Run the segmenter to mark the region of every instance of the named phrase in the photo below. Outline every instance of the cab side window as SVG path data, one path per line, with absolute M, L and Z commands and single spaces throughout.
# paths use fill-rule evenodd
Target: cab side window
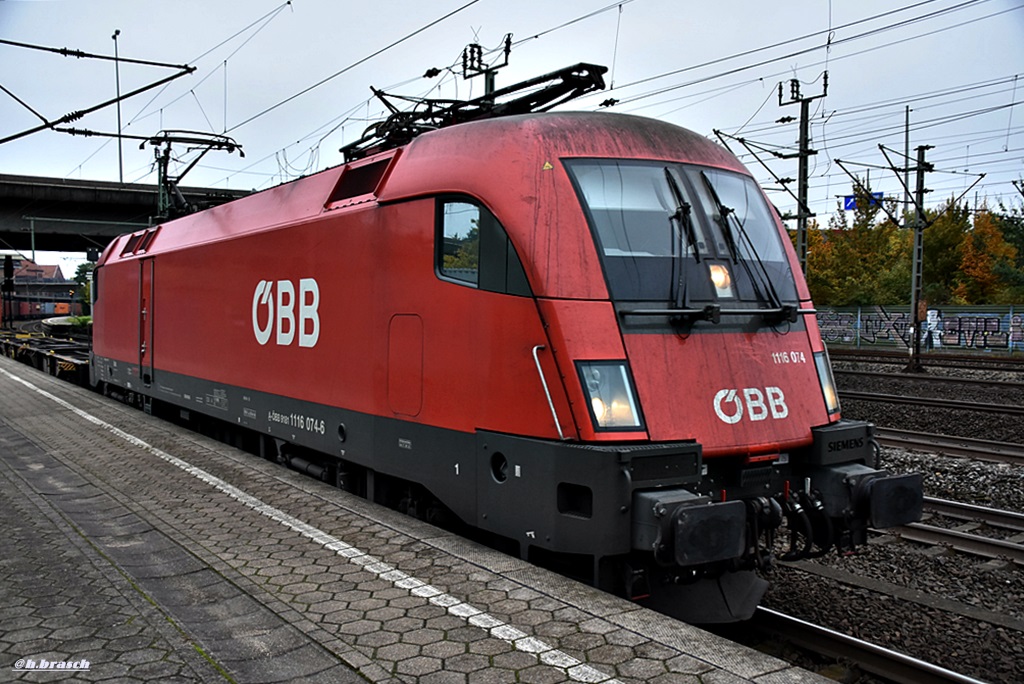
M 525 296 L 531 295 L 523 267 L 505 230 L 498 220 L 486 207 L 469 198 L 439 198 L 437 205 L 437 273 L 442 278 L 488 291 Z

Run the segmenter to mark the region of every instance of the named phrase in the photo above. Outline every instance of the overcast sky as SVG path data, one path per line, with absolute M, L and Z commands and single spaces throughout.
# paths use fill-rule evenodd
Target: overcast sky
M 774 123 L 782 116 L 799 116 L 799 105 L 779 106 L 777 86 L 784 81 L 784 102 L 790 99 L 790 79 L 799 79 L 801 96 L 822 94 L 824 70 L 828 69 L 828 95 L 812 102 L 811 209 L 824 217 L 835 209 L 837 197 L 851 193 L 851 181 L 835 159 L 888 195 L 902 195 L 902 186 L 885 165 L 903 163 L 905 107 L 910 106 L 910 146 L 933 145 L 927 154 L 938 170 L 926 178 L 931 206 L 967 189 L 980 173 L 988 174 L 968 197 L 1018 206 L 1023 199 L 1011 183 L 1024 173 L 1024 45 L 1024 0 L 777 0 L 632 0 L 615 3 L 608 0 L 461 0 L 346 2 L 339 0 L 0 0 L 0 40 L 114 56 L 116 29 L 118 57 L 196 67 L 196 71 L 121 103 L 122 131 L 147 137 L 167 128 L 228 134 L 246 153 L 211 152 L 184 179 L 187 185 L 259 189 L 343 162 L 338 147 L 357 138 L 382 109 L 368 89 L 370 85 L 404 94 L 450 97 L 482 94 L 482 80 L 461 81 L 449 70 L 433 80 L 421 77 L 431 67 L 461 71 L 460 53 L 469 42 L 495 49 L 510 32 L 514 43 L 509 66 L 498 72 L 499 87 L 581 61 L 608 65 L 610 90 L 576 102 L 569 108 L 593 110 L 610 97 L 620 100 L 611 110 L 664 119 L 712 137 L 715 128 L 774 150 L 797 143 L 798 126 Z M 180 72 L 172 68 L 72 57 L 0 43 L 0 139 L 12 137 L 72 112 L 90 108 L 116 97 L 118 71 L 123 94 Z M 0 173 L 117 181 L 121 174 L 116 140 L 42 131 L 0 144 Z M 123 181 L 153 183 L 152 148 L 133 140 L 123 143 Z M 112 105 L 66 125 L 110 134 L 118 130 L 117 109 Z M 755 158 L 742 157 L 784 213 L 796 205 Z M 797 161 L 761 156 L 778 176 L 796 177 Z M 186 164 L 193 155 L 183 148 L 174 151 Z M 878 144 L 892 150 L 887 161 Z

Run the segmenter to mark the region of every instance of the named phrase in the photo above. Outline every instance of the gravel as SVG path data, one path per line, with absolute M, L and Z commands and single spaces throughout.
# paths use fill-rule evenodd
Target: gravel
M 861 584 L 876 584 L 874 590 L 841 582 L 792 567 L 778 567 L 764 605 L 989 682 L 1024 683 L 1024 571 L 1010 563 L 995 562 L 881 537 L 850 555 L 831 554 L 810 563 L 812 569 L 850 573 Z M 882 451 L 882 468 L 897 472 L 919 471 L 924 475 L 925 493 L 929 496 L 1024 512 L 1024 468 L 887 448 Z M 931 411 L 877 402 L 843 401 L 843 417 L 869 420 L 883 427 L 1024 443 L 1024 420 L 964 411 Z M 904 380 L 888 366 L 889 378 L 838 375 L 840 390 L 939 397 L 976 402 L 1024 404 L 1012 386 L 955 386 Z M 941 369 L 929 373 L 967 377 L 980 375 L 966 369 Z M 984 379 L 1019 382 L 1019 377 L 988 374 Z M 899 588 L 895 593 L 915 595 L 915 601 L 898 598 L 885 589 L 891 586 Z M 846 671 L 843 681 L 876 681 Z M 986 611 L 997 615 L 985 620 Z

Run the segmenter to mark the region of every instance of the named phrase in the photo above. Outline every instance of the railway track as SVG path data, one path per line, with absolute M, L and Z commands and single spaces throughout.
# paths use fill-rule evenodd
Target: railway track
M 1019 355 L 997 354 L 985 352 L 970 354 L 929 352 L 921 355 L 920 359 L 923 366 L 936 368 L 949 367 L 961 368 L 965 367 L 1013 372 L 1024 372 L 1024 358 Z M 905 365 L 909 362 L 909 354 L 907 350 L 872 350 L 844 348 L 834 345 L 828 347 L 830 358 L 835 361 L 861 362 L 882 364 Z
M 814 624 L 773 610 L 762 607 L 758 608 L 750 625 L 756 629 L 778 635 L 787 641 L 806 649 L 826 656 L 855 662 L 863 670 L 890 681 L 908 684 L 919 684 L 923 682 L 933 682 L 941 684 L 982 684 L 981 681 L 918 659 Z
M 840 391 L 840 398 L 858 401 L 869 401 L 894 404 L 907 404 L 927 408 L 935 408 L 961 410 L 1017 416 L 1024 416 L 1024 406 L 1020 406 L 1008 404 L 996 404 L 950 400 L 943 399 L 850 391 Z
M 925 497 L 923 508 L 927 511 L 958 520 L 977 521 L 995 529 L 1009 530 L 1019 534 L 1010 539 L 998 539 L 984 536 L 962 529 L 951 529 L 923 523 L 913 523 L 885 531 L 905 540 L 931 545 L 948 547 L 960 552 L 991 559 L 1002 559 L 1024 567 L 1024 544 L 1015 540 L 1024 536 L 1024 514 L 940 499 Z
M 897 377 L 900 383 L 929 383 L 965 387 L 969 386 L 991 388 L 995 390 L 1024 390 L 1024 383 L 1012 381 L 957 377 L 938 375 L 900 374 L 895 376 L 892 372 L 870 371 L 850 369 L 834 369 L 832 373 L 836 376 L 852 376 L 872 378 L 879 378 L 891 380 Z
M 941 455 L 963 457 L 990 462 L 1024 466 L 1024 446 L 1010 443 L 953 436 L 876 427 L 876 437 L 879 443 L 884 446 L 931 452 Z
M 1020 532 L 1024 532 L 1024 513 L 1001 510 L 983 506 L 929 497 L 925 497 L 924 502 L 926 510 L 955 519 L 980 521 L 993 527 Z
M 956 530 L 938 527 L 921 523 L 911 523 L 908 525 L 896 528 L 890 528 L 888 532 L 904 540 L 936 546 L 944 546 L 960 552 L 995 560 L 1006 560 L 1024 568 L 1024 545 L 1008 540 L 994 539 Z

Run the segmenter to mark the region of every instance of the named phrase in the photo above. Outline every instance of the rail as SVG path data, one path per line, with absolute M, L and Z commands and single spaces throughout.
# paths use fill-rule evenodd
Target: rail
M 883 394 L 864 392 L 840 391 L 840 398 L 853 400 L 878 402 L 896 404 L 908 404 L 921 407 L 954 409 L 999 414 L 1024 416 L 1024 406 L 1005 405 L 973 402 L 967 402 L 930 398 Z
M 974 520 L 983 522 L 989 526 L 1018 531 L 1024 531 L 1024 513 L 1003 510 L 971 504 L 928 497 L 924 497 L 924 505 L 926 509 L 944 516 L 962 520 Z
M 975 367 L 987 369 L 998 369 L 1014 372 L 1024 371 L 1024 360 L 1018 351 L 1012 353 L 987 350 L 979 350 L 975 352 L 951 352 L 944 350 L 939 352 L 924 352 L 920 357 L 924 366 L 929 367 Z M 856 362 L 863 361 L 873 363 L 906 365 L 909 359 L 909 352 L 906 348 L 892 349 L 880 349 L 856 348 L 834 342 L 830 343 L 826 342 L 832 361 L 843 361 Z
M 991 387 L 1002 389 L 1017 390 L 1024 389 L 1024 383 L 1012 381 L 972 378 L 967 378 L 925 374 L 921 375 L 915 374 L 903 374 L 895 375 L 890 371 L 886 372 L 845 369 L 833 369 L 833 374 L 837 376 L 852 376 L 878 378 L 892 380 L 896 379 L 901 383 L 932 383 L 936 384 Z
M 904 540 L 936 546 L 945 546 L 960 552 L 985 558 L 1008 560 L 1019 566 L 1024 567 L 1024 545 L 1010 540 L 989 538 L 957 530 L 938 527 L 921 523 L 910 523 L 906 525 L 886 530 Z
M 923 433 L 876 427 L 876 440 L 884 446 L 918 450 L 932 451 L 938 454 L 970 458 L 997 463 L 1005 463 L 1013 465 L 1024 465 L 1024 445 L 931 433 Z
M 942 684 L 984 684 L 980 680 L 955 672 L 899 652 L 879 646 L 767 608 L 759 607 L 754 616 L 753 625 L 758 629 L 776 634 L 795 644 L 826 656 L 854 661 L 861 669 L 886 679 L 904 684 L 919 684 L 923 682 L 934 682 Z

